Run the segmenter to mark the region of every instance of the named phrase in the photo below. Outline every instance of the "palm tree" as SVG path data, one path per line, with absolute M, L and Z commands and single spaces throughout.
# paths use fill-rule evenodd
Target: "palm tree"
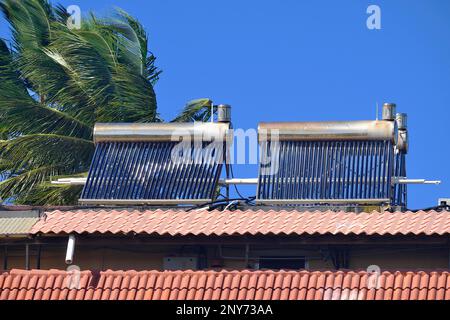
M 0 177 L 4 178 L 0 185 L 0 199 L 7 199 L 12 202 L 40 205 L 52 204 L 59 205 L 76 203 L 81 190 L 81 186 L 53 185 L 49 182 L 56 177 L 84 175 L 89 167 L 94 149 L 92 139 L 94 122 L 147 122 L 162 121 L 158 116 L 156 99 L 153 86 L 159 77 L 160 71 L 155 65 L 155 56 L 148 51 L 148 39 L 145 30 L 138 21 L 118 8 L 115 18 L 101 19 L 92 14 L 82 20 L 81 29 L 68 28 L 66 22 L 69 17 L 64 6 L 51 6 L 47 0 L 0 0 L 0 8 L 11 28 L 12 40 L 10 48 L 5 41 L 0 40 Z M 210 116 L 210 100 L 203 99 L 187 105 L 185 109 L 174 121 L 186 121 L 204 119 Z

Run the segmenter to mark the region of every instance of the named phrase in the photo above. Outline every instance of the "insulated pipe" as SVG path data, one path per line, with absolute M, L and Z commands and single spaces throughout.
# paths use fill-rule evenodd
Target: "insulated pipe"
M 434 180 L 416 179 L 398 178 L 394 178 L 393 184 L 433 184 L 437 185 L 442 183 L 441 182 L 440 180 Z
M 166 142 L 175 141 L 180 141 L 188 138 L 194 141 L 216 141 L 220 139 L 224 140 L 229 132 L 230 124 L 226 123 L 195 122 L 197 123 L 96 123 L 94 127 L 94 144 L 101 142 L 134 141 Z
M 72 264 L 73 260 L 75 245 L 75 235 L 71 234 L 69 236 L 66 253 L 65 262 L 65 263 L 69 265 Z
M 230 179 L 220 179 L 218 184 L 225 185 L 254 185 L 258 184 L 258 178 L 232 178 Z M 442 182 L 439 180 L 433 180 L 417 179 L 397 178 L 393 178 L 393 183 L 396 184 L 438 184 Z M 73 182 L 70 178 L 63 178 L 56 181 L 50 182 L 54 184 L 75 185 L 83 185 L 86 183 L 86 179 L 79 181 L 77 177 Z M 331 179 L 328 181 L 334 181 L 337 179 Z M 182 202 L 182 200 L 178 201 L 176 199 L 177 203 Z M 189 202 L 194 200 L 188 200 Z
M 26 270 L 30 270 L 30 259 L 29 248 L 29 244 L 26 244 L 25 247 L 25 268 Z
M 282 141 L 328 141 L 332 140 L 336 141 L 363 140 L 389 140 L 395 143 L 396 139 L 395 130 L 395 123 L 391 121 L 368 120 L 370 121 L 344 121 L 322 122 L 274 122 L 260 123 L 258 127 L 258 137 L 259 141 L 277 140 Z
M 233 178 L 229 179 L 221 179 L 219 180 L 219 184 L 224 185 L 253 185 L 258 184 L 258 178 Z

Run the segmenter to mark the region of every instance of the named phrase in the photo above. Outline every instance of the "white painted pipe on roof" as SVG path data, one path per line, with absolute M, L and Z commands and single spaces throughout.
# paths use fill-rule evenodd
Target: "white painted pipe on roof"
M 86 183 L 87 179 L 88 178 L 61 178 L 55 181 L 51 181 L 52 184 L 72 185 L 83 185 Z
M 258 182 L 258 178 L 233 178 L 231 179 L 221 179 L 219 180 L 219 184 L 225 185 L 240 184 L 257 184 Z
M 416 179 L 398 178 L 394 178 L 394 183 L 399 184 L 437 184 L 435 185 L 441 184 L 441 181 L 439 180 L 434 180 Z
M 68 265 L 72 264 L 73 260 L 75 245 L 75 235 L 71 234 L 69 236 L 66 253 L 65 261 Z
M 218 184 L 225 185 L 254 185 L 258 184 L 258 178 L 233 178 L 231 179 L 220 179 Z M 439 180 L 411 179 L 408 179 L 403 177 L 393 178 L 393 183 L 396 184 L 439 184 L 442 182 Z M 79 185 L 85 185 L 87 178 L 80 178 L 61 178 L 55 181 L 52 181 L 52 184 Z
M 442 182 L 439 180 L 433 180 L 419 179 L 397 178 L 393 178 L 393 183 L 396 184 L 439 184 Z M 258 184 L 258 178 L 234 178 L 230 179 L 221 179 L 219 180 L 219 184 L 225 185 L 240 184 Z M 316 179 L 319 180 L 320 182 L 320 179 Z M 330 180 L 334 181 L 333 179 Z

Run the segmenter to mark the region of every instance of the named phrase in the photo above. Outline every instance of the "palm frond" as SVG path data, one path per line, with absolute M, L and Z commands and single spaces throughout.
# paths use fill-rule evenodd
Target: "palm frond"
M 51 205 L 67 205 L 69 204 L 73 205 L 77 204 L 80 195 L 83 187 L 78 185 L 56 185 L 49 183 L 42 183 L 36 187 L 32 189 L 27 193 L 16 198 L 16 203 L 21 203 L 25 204 L 38 206 Z
M 61 134 L 88 139 L 92 137 L 92 128 L 86 124 L 66 114 L 55 109 L 44 106 L 33 99 L 29 94 L 24 83 L 20 80 L 20 75 L 15 71 L 12 53 L 8 49 L 5 42 L 0 40 L 0 82 L 2 85 L 0 88 L 0 118 L 4 132 L 8 131 L 13 133 L 18 132 L 22 134 L 39 133 L 48 133 Z M 30 121 L 30 115 L 33 115 L 33 121 Z
M 28 48 L 33 48 L 47 44 L 49 40 L 51 31 L 50 28 L 50 19 L 52 19 L 51 7 L 47 1 L 43 0 L 23 0 L 19 1 L 15 0 L 3 0 L 0 4 L 0 8 L 11 27 L 15 49 L 19 52 Z
M 4 199 L 13 198 L 19 195 L 25 195 L 29 193 L 32 189 L 36 187 L 43 182 L 48 181 L 50 176 L 59 175 L 64 169 L 63 167 L 53 166 L 45 166 L 30 170 L 18 175 L 15 175 L 1 182 L 0 183 L 0 199 Z
M 145 74 L 144 74 L 147 80 L 153 85 L 155 85 L 159 79 L 160 75 L 162 72 L 162 70 L 158 68 L 155 64 L 156 58 L 153 54 L 151 54 L 146 58 L 145 65 Z
M 161 72 L 155 65 L 155 57 L 148 50 L 148 37 L 142 25 L 135 19 L 120 9 L 115 18 L 100 19 L 93 14 L 83 19 L 81 29 L 69 29 L 66 24 L 68 14 L 62 5 L 53 6 L 46 0 L 0 0 L 0 7 L 11 27 L 13 47 L 10 51 L 4 42 L 0 42 L 0 172 L 4 180 L 0 184 L 0 197 L 10 199 L 17 203 L 24 202 L 40 204 L 62 203 L 74 203 L 80 191 L 76 188 L 48 185 L 52 176 L 77 174 L 87 171 L 95 148 L 91 141 L 94 122 L 143 122 L 162 121 L 157 112 L 157 102 L 153 87 Z M 186 110 L 184 117 L 195 120 L 206 116 L 209 110 L 197 110 L 197 112 Z
M 46 166 L 56 166 L 64 168 L 66 174 L 86 171 L 89 167 L 94 149 L 92 141 L 71 137 L 49 134 L 34 134 L 32 135 L 27 135 L 4 141 L 0 145 L 0 158 L 4 159 L 12 164 L 8 169 L 14 172 L 20 172 L 23 170 L 28 170 Z
M 174 119 L 170 122 L 184 122 L 201 121 L 206 122 L 211 116 L 211 111 L 212 101 L 207 98 L 198 99 L 189 101 L 184 108 L 180 114 Z
M 128 38 L 132 40 L 137 40 L 139 43 L 140 52 L 141 56 L 141 60 L 143 63 L 146 59 L 148 54 L 148 37 L 146 32 L 141 23 L 136 19 L 120 8 L 116 8 L 118 16 L 127 22 L 127 24 L 123 24 L 129 26 L 129 34 L 132 34 Z
M 91 139 L 93 130 L 90 126 L 60 111 L 40 105 L 36 103 L 23 104 L 12 99 L 4 101 L 0 96 L 0 118 L 8 132 L 12 134 L 34 134 L 39 133 L 63 135 L 71 137 L 77 137 L 83 139 Z M 32 114 L 32 119 L 29 118 Z

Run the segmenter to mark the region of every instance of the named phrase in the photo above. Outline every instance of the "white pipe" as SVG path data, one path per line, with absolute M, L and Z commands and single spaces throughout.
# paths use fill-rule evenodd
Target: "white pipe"
M 229 207 L 230 207 L 235 204 L 239 202 L 240 201 L 236 200 L 231 202 L 224 208 L 223 212 L 224 211 L 225 211 L 229 209 Z
M 231 179 L 220 179 L 218 184 L 225 185 L 254 185 L 258 184 L 258 178 L 233 178 Z M 393 183 L 396 184 L 440 184 L 442 181 L 438 180 L 412 179 L 402 178 L 393 178 Z M 78 185 L 85 185 L 87 178 L 80 177 L 82 178 L 61 178 L 56 181 L 50 182 L 53 184 Z
M 66 253 L 65 261 L 68 265 L 72 264 L 73 260 L 75 245 L 75 235 L 71 234 L 69 236 Z
M 399 184 L 433 184 L 437 185 L 442 183 L 441 182 L 440 180 L 434 180 L 416 179 L 398 178 L 394 178 L 394 183 Z
M 393 178 L 393 183 L 396 184 L 439 184 L 442 182 L 439 180 L 433 180 L 417 179 L 397 178 Z M 219 183 L 223 185 L 236 184 L 258 184 L 258 179 L 256 178 L 234 178 L 232 179 L 221 179 L 220 178 Z
M 86 182 L 87 178 L 61 178 L 55 181 L 51 181 L 52 184 L 71 185 L 84 185 Z
M 223 185 L 238 184 L 248 184 L 246 185 L 258 184 L 258 178 L 234 178 L 230 179 L 221 179 L 219 180 L 219 184 Z

